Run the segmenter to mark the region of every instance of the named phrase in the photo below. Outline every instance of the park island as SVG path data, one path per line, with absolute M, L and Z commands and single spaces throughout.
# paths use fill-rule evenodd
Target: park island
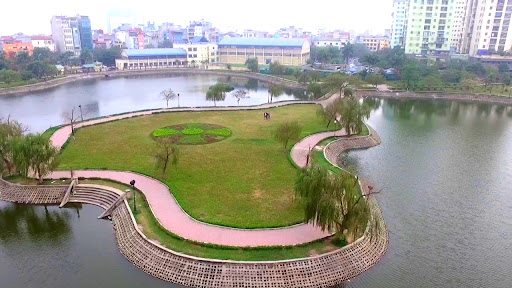
M 369 110 L 345 87 L 344 98 L 337 93 L 327 95 L 323 100 L 278 102 L 246 107 L 177 108 L 142 111 L 75 122 L 49 130 L 43 134 L 16 137 L 10 154 L 3 155 L 9 164 L 0 183 L 0 200 L 19 203 L 68 206 L 77 203 L 93 204 L 105 209 L 98 218 L 110 220 L 118 248 L 129 261 L 148 274 L 169 282 L 194 287 L 231 287 L 235 285 L 259 287 L 323 287 L 341 284 L 375 265 L 387 250 L 388 236 L 380 210 L 372 195 L 379 192 L 356 175 L 337 166 L 338 155 L 348 150 L 373 147 L 381 143 L 377 132 L 363 122 Z M 39 147 L 52 157 L 40 161 L 41 169 L 29 159 L 21 163 L 24 140 Z M 11 139 L 20 124 L 11 120 L 3 120 L 2 126 Z M 338 118 L 345 111 L 359 111 L 359 116 Z M 29 167 L 20 171 L 18 167 Z

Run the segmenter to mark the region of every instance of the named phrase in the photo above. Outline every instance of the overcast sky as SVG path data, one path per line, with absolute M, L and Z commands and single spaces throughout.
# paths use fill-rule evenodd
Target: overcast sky
M 241 0 L 234 1 L 220 0 L 198 0 L 188 1 L 166 0 L 155 1 L 111 0 L 88 0 L 82 1 L 60 0 L 39 0 L 11 1 L 5 0 L 0 9 L 0 35 L 8 35 L 20 32 L 27 34 L 51 34 L 50 21 L 52 15 L 66 15 L 70 16 L 78 14 L 90 16 L 93 29 L 102 29 L 107 30 L 107 15 L 113 14 L 130 16 L 134 14 L 138 22 L 153 20 L 158 23 L 167 22 L 184 25 L 188 24 L 188 20 L 204 19 L 210 21 L 216 27 L 224 31 L 249 29 L 269 31 L 273 31 L 279 28 L 292 25 L 314 32 L 321 28 L 334 29 L 354 30 L 360 32 L 367 30 L 375 34 L 381 34 L 391 26 L 391 13 L 393 0 L 331 0 L 327 1 L 295 0 L 257 0 L 253 1 Z M 113 22 L 127 22 L 120 18 L 113 18 Z

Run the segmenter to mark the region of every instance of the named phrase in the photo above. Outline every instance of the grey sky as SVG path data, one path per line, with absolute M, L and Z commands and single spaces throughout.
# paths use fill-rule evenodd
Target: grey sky
M 105 0 L 87 0 L 83 1 L 57 0 L 46 1 L 42 0 L 29 0 L 20 2 L 14 1 L 5 1 L 0 9 L 0 35 L 6 35 L 22 32 L 26 34 L 50 34 L 50 19 L 52 15 L 73 15 L 80 14 L 90 16 L 93 29 L 107 29 L 107 15 L 109 11 L 120 14 L 136 13 L 137 22 L 154 20 L 158 23 L 166 21 L 177 24 L 186 25 L 189 21 L 203 18 L 222 30 L 240 30 L 244 28 L 257 30 L 272 31 L 279 28 L 292 25 L 314 32 L 320 28 L 333 29 L 355 30 L 361 32 L 368 30 L 373 33 L 382 33 L 391 26 L 391 16 L 392 0 L 341 0 L 337 1 L 277 0 L 236 1 L 218 0 L 195 0 L 183 1 L 165 0 L 161 1 Z

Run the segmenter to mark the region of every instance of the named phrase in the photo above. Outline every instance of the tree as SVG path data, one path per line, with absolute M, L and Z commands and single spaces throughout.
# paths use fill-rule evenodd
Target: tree
M 46 76 L 46 64 L 42 62 L 38 61 L 30 63 L 27 67 L 27 70 L 34 74 L 37 78 L 41 79 Z
M 17 52 L 14 59 L 17 67 L 17 70 L 20 71 L 25 70 L 27 66 L 32 60 L 31 56 L 27 53 L 29 52 Z
M 4 51 L 0 51 L 0 70 L 7 69 L 9 69 L 9 64 L 6 58 L 6 55 Z
M 442 72 L 442 78 L 445 82 L 452 83 L 458 83 L 461 81 L 462 77 L 462 71 L 458 69 L 448 69 Z
M 55 64 L 55 54 L 49 49 L 45 47 L 44 48 L 38 47 L 34 47 L 33 54 L 33 59 L 37 61 L 39 61 L 51 63 Z
M 329 103 L 325 108 L 321 107 L 320 106 L 317 112 L 317 115 L 322 118 L 327 122 L 327 124 L 326 128 L 329 128 L 330 124 L 333 123 L 338 115 L 340 108 L 341 101 L 338 97 L 335 101 Z
M 258 62 L 258 58 L 252 57 L 250 58 L 248 58 L 245 63 L 250 71 L 255 72 L 259 72 Z
M 378 75 L 372 74 L 373 75 L 369 75 L 366 79 L 366 83 L 367 82 L 372 85 L 376 88 L 379 85 L 385 83 L 385 80 L 383 76 L 382 75 Z
M 340 117 L 340 124 L 345 128 L 345 132 L 349 135 L 354 134 L 359 134 L 362 130 L 364 124 L 364 120 L 368 119 L 371 111 L 370 107 L 366 104 L 360 104 L 358 100 L 354 97 L 348 97 L 342 99 L 340 105 L 339 111 Z
M 353 95 L 353 90 L 349 88 L 345 88 L 343 92 L 345 98 L 346 97 L 352 97 Z
M 420 77 L 420 71 L 418 65 L 416 61 L 409 61 L 404 67 L 402 73 L 402 79 L 406 81 L 408 89 L 412 89 L 415 85 L 416 82 L 419 81 Z
M 85 49 L 81 51 L 80 55 L 80 59 L 82 64 L 89 64 L 93 62 L 93 53 L 89 50 Z
M 224 83 L 218 83 L 208 88 L 206 96 L 206 100 L 209 101 L 214 101 L 214 105 L 216 106 L 216 102 L 219 101 L 224 101 L 225 99 L 225 93 L 228 92 L 232 91 L 234 88 L 228 84 Z
M 13 141 L 18 138 L 23 136 L 23 133 L 27 131 L 27 127 L 16 121 L 9 118 L 4 120 L 0 117 L 0 178 L 5 170 L 10 174 L 14 171 L 15 165 L 13 159 L 12 151 Z
M 166 89 L 168 90 L 163 90 L 160 94 L 164 100 L 165 100 L 167 104 L 167 109 L 168 107 L 169 109 L 168 102 L 173 100 L 178 97 L 176 93 L 171 89 Z M 178 108 L 179 106 L 179 97 L 178 99 Z
M 240 100 L 249 98 L 248 91 L 241 89 L 239 89 L 232 93 L 233 97 L 237 99 L 238 106 L 240 106 L 239 104 Z
M 370 195 L 378 193 L 381 191 L 375 192 L 371 191 L 366 195 L 359 192 L 357 178 L 347 173 L 341 175 L 333 173 L 321 165 L 314 164 L 309 167 L 301 170 L 295 184 L 295 192 L 304 208 L 306 222 L 311 222 L 320 227 L 324 231 L 335 232 L 335 237 L 344 241 L 349 233 L 355 234 L 357 227 L 358 219 L 366 220 L 369 216 L 369 209 L 364 199 Z
M 302 129 L 301 125 L 296 121 L 289 121 L 291 122 L 286 122 L 279 124 L 273 133 L 273 135 L 274 139 L 282 144 L 284 149 L 288 149 L 287 148 L 289 141 L 296 141 L 299 139 Z
M 308 84 L 307 91 L 308 95 L 310 95 L 315 99 L 317 99 L 323 96 L 323 88 L 321 84 L 312 82 Z
M 375 66 L 379 61 L 379 57 L 375 54 L 371 53 L 373 54 L 368 54 L 364 56 L 363 61 L 363 63 L 365 63 L 369 65 L 371 67 Z
M 270 83 L 269 87 L 268 92 L 270 96 L 270 103 L 272 103 L 274 97 L 278 97 L 283 93 L 284 87 L 283 85 L 274 83 Z
M 354 57 L 354 45 L 350 43 L 347 43 L 345 47 L 343 49 L 342 54 L 343 58 L 348 65 L 349 60 Z
M 156 150 L 154 154 L 156 161 L 156 168 L 161 169 L 162 173 L 162 179 L 165 174 L 168 167 L 177 165 L 179 160 L 180 151 L 177 145 L 175 145 L 168 141 L 157 141 Z
M 39 181 L 39 183 L 43 183 L 43 177 L 47 175 L 57 167 L 59 158 L 59 152 L 52 144 L 49 138 L 41 134 L 30 134 L 26 136 L 17 138 L 13 146 L 14 161 L 18 170 L 24 177 L 28 177 L 29 171 L 33 171 L 36 177 Z
M 232 65 L 231 64 L 227 64 L 226 67 L 228 70 L 232 70 Z
M 70 66 L 72 58 L 76 57 L 72 51 L 66 51 L 68 52 L 61 53 L 59 56 L 59 61 L 62 65 L 66 66 Z
M 98 61 L 103 63 L 103 65 L 108 66 L 110 67 L 115 66 L 115 60 L 116 58 L 120 58 L 121 54 L 121 49 L 117 47 L 113 47 L 109 49 L 102 48 L 98 48 L 93 51 L 94 58 Z
M 357 82 L 355 78 L 350 76 L 338 74 L 332 74 L 326 78 L 324 84 L 329 91 L 339 92 L 340 98 L 342 94 L 343 96 L 343 90 L 351 84 L 355 84 Z
M 510 71 L 510 68 L 508 64 L 504 63 L 500 63 L 498 66 L 499 73 L 502 74 L 503 74 Z
M 5 70 L 0 70 L 0 82 L 3 82 L 9 85 L 10 87 L 10 83 L 18 81 L 21 79 L 21 74 L 18 72 L 11 70 L 7 70 L 3 69 Z
M 74 106 L 71 110 L 71 113 L 66 112 L 62 113 L 62 118 L 64 118 L 64 120 L 70 123 L 71 130 L 71 134 L 74 135 L 75 131 L 75 123 L 80 119 L 78 114 L 74 112 L 75 110 Z
M 442 87 L 441 86 L 443 85 L 443 81 L 441 79 L 439 75 L 430 75 L 425 77 L 420 81 L 420 85 L 429 89 Z
M 281 76 L 284 74 L 285 68 L 283 65 L 276 61 L 271 63 L 270 62 L 269 69 L 270 71 L 273 75 L 277 75 Z
M 485 77 L 487 72 L 484 66 L 481 62 L 475 62 L 470 64 L 465 67 L 466 71 L 474 74 L 478 76 L 479 77 Z

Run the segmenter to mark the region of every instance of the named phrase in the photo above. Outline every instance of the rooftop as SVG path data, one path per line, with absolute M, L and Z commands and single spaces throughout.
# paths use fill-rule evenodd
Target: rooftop
M 128 57 L 138 57 L 159 56 L 187 56 L 187 52 L 184 49 L 180 48 L 155 48 L 151 49 L 124 49 L 122 53 Z
M 302 47 L 306 39 L 300 38 L 248 38 L 236 37 L 234 38 L 225 38 L 221 40 L 218 44 L 220 46 L 224 45 L 225 46 L 267 46 L 278 47 Z
M 32 36 L 31 39 L 34 40 L 52 40 L 52 37 L 51 36 L 41 35 L 35 35 L 37 36 Z

